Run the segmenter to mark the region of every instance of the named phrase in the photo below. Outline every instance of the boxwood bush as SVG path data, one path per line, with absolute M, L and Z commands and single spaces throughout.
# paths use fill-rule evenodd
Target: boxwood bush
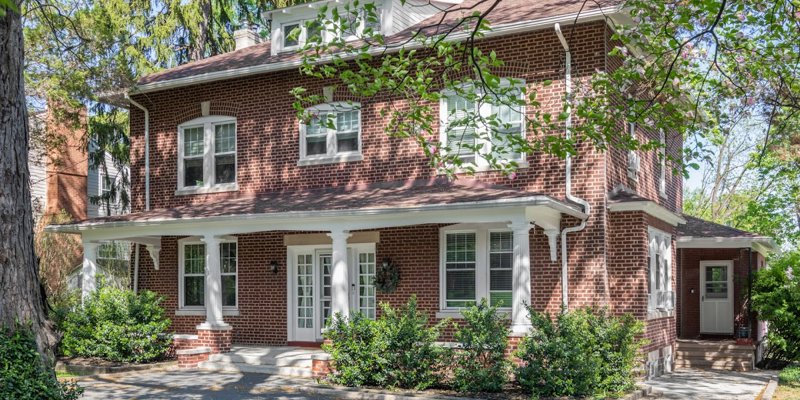
M 610 315 L 604 310 L 581 309 L 560 314 L 555 318 L 529 309 L 533 328 L 529 335 L 522 340 L 516 354 L 522 362 L 516 370 L 518 383 L 535 397 L 560 397 L 564 396 L 587 397 L 617 397 L 634 388 L 635 369 L 639 362 L 637 358 L 638 350 L 644 343 L 638 338 L 644 331 L 644 324 L 629 315 L 619 316 Z
M 433 326 L 428 326 L 428 317 L 417 310 L 416 298 L 412 295 L 407 304 L 396 310 L 385 303 L 381 304 L 382 313 L 377 320 L 370 320 L 359 314 L 346 318 L 335 314 L 323 336 L 331 342 L 322 346 L 331 355 L 335 371 L 329 378 L 335 383 L 350 386 L 376 386 L 394 388 L 407 388 L 421 390 L 441 383 L 441 363 L 444 359 L 445 349 L 435 344 L 445 321 Z
M 510 371 L 510 363 L 504 354 L 508 344 L 507 314 L 499 313 L 496 306 L 490 306 L 484 298 L 480 303 L 462 311 L 463 321 L 454 324 L 456 329 L 454 337 L 457 343 L 457 347 L 453 353 L 453 375 L 452 386 L 456 391 L 472 393 L 501 391 L 508 378 Z
M 0 327 L 0 399 L 38 400 L 42 399 L 61 400 L 68 400 L 77 399 L 84 390 L 72 382 L 59 382 L 52 369 L 48 368 L 38 352 L 34 336 L 28 327 L 18 326 L 13 330 L 7 327 Z
M 150 362 L 163 358 L 169 349 L 171 338 L 166 332 L 170 324 L 160 304 L 163 298 L 150 291 L 143 291 L 137 294 L 130 290 L 124 290 L 106 286 L 94 292 L 82 305 L 77 307 L 74 312 L 68 314 L 62 324 L 63 334 L 60 351 L 66 356 L 96 357 L 112 361 L 125 362 Z

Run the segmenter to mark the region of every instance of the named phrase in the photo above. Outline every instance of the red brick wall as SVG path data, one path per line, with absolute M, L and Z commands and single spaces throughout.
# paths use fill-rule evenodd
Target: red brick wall
M 749 254 L 748 249 L 679 249 L 679 256 L 681 281 L 677 298 L 681 310 L 678 333 L 681 338 L 694 338 L 700 335 L 700 272 L 700 262 L 706 260 L 712 261 L 723 260 L 732 260 L 734 267 L 733 285 L 734 313 L 734 335 L 739 326 L 747 326 L 746 306 L 748 281 Z M 759 265 L 763 265 L 763 256 L 756 252 L 752 252 L 752 272 L 756 271 Z M 755 318 L 752 318 L 751 332 L 755 332 Z M 695 293 L 690 293 L 693 288 Z

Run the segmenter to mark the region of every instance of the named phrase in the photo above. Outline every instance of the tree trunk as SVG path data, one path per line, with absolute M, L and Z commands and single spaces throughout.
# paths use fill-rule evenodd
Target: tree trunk
M 52 325 L 47 319 L 45 297 L 38 277 L 38 264 L 34 251 L 33 222 L 28 163 L 28 143 L 29 135 L 23 75 L 23 34 L 20 14 L 13 10 L 6 10 L 5 15 L 0 18 L 0 325 L 14 329 L 16 322 L 30 323 L 37 340 L 38 350 L 45 360 L 50 361 L 56 337 Z M 16 7 L 21 9 L 20 0 L 14 0 Z
M 211 0 L 200 0 L 199 6 L 201 15 L 198 30 L 198 34 L 194 41 L 192 50 L 190 55 L 191 59 L 190 61 L 195 61 L 203 59 L 206 57 L 206 50 L 209 40 L 211 26 L 212 8 Z

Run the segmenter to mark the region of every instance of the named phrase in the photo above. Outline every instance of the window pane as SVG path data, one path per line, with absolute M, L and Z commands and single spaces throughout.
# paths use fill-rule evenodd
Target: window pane
M 223 306 L 236 306 L 236 275 L 224 275 L 221 277 L 222 281 L 222 294 Z
M 507 307 L 511 307 L 512 303 L 512 291 L 497 291 L 490 293 L 490 304 L 494 306 L 500 306 L 505 308 Z
M 215 156 L 215 184 L 226 183 L 233 183 L 236 179 L 236 175 L 235 154 L 229 154 L 227 155 L 221 155 Z
M 220 243 L 220 250 L 221 273 L 225 274 L 227 273 L 231 273 L 235 274 L 237 271 L 237 243 Z
M 358 145 L 358 132 L 349 132 L 347 133 L 337 133 L 337 152 L 341 153 L 346 152 L 354 152 L 359 150 Z
M 299 32 L 294 32 L 294 36 L 292 34 L 295 29 L 299 29 L 299 24 L 293 24 L 283 25 L 283 47 L 291 47 L 299 45 Z M 291 35 L 294 38 L 290 38 Z
M 475 263 L 475 244 L 476 240 L 475 233 L 452 233 L 446 235 L 446 260 L 448 264 L 452 263 L 460 262 Z
M 198 274 L 205 275 L 205 244 L 192 244 L 185 246 L 184 255 L 184 274 Z
M 197 158 L 195 159 L 188 159 L 184 160 L 184 186 L 202 186 L 203 182 L 203 158 Z
M 454 95 L 447 98 L 447 105 L 448 127 L 447 132 L 448 140 L 447 144 L 451 152 L 458 154 L 464 162 L 475 162 L 475 154 L 474 147 L 476 143 L 475 129 L 471 120 L 476 117 L 475 103 L 469 101 L 463 97 Z
M 727 298 L 728 294 L 727 282 L 712 282 L 710 283 L 706 283 L 706 297 L 716 299 L 723 299 Z
M 337 132 L 349 132 L 358 131 L 359 127 L 359 110 L 352 110 L 338 113 L 336 122 Z
M 453 300 L 469 300 L 474 302 L 476 297 L 475 284 L 475 270 L 465 270 L 463 271 L 458 270 L 454 271 L 446 271 L 446 298 L 448 301 Z
M 186 276 L 184 279 L 184 306 L 204 306 L 204 286 L 205 276 Z
M 215 152 L 216 154 L 236 151 L 236 147 L 235 124 L 229 123 L 230 124 L 215 125 Z
M 195 127 L 193 128 L 186 128 L 183 130 L 184 138 L 184 156 L 195 156 L 202 155 L 204 151 L 204 127 Z
M 706 281 L 710 282 L 715 281 L 720 281 L 727 282 L 727 266 L 707 266 L 706 269 Z
M 319 21 L 316 20 L 306 21 L 306 43 L 313 41 L 321 41 L 323 32 L 322 25 Z
M 318 155 L 322 155 L 327 154 L 327 140 L 325 136 L 318 136 L 310 137 L 306 136 L 306 156 Z
M 512 288 L 512 269 L 507 269 L 503 270 L 490 270 L 490 291 L 503 291 L 508 290 L 509 292 Z

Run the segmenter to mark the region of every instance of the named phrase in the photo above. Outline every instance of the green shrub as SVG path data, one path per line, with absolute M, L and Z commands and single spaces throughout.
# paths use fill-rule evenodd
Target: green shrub
M 166 333 L 170 323 L 160 305 L 162 298 L 150 291 L 142 291 L 138 295 L 129 290 L 123 290 L 111 287 L 104 287 L 93 293 L 83 304 L 67 316 L 63 323 L 64 334 L 61 344 L 61 352 L 67 356 L 97 357 L 117 362 L 149 362 L 162 358 L 169 349 L 171 339 Z
M 582 309 L 560 314 L 554 320 L 548 315 L 531 310 L 532 332 L 523 339 L 516 354 L 522 362 L 516 370 L 517 379 L 520 385 L 536 397 L 585 396 L 603 397 L 618 396 L 634 387 L 634 370 L 637 365 L 637 352 L 642 343 L 637 337 L 644 332 L 644 324 L 630 316 L 617 317 L 609 315 L 604 311 Z
M 499 314 L 496 306 L 490 306 L 484 298 L 480 303 L 463 311 L 463 324 L 454 324 L 456 328 L 454 337 L 459 346 L 453 353 L 454 366 L 452 387 L 458 391 L 472 393 L 501 391 L 508 378 L 510 364 L 505 354 L 508 342 L 508 330 L 506 326 L 505 315 Z
M 19 325 L 13 332 L 9 328 L 0 327 L 0 398 L 4 399 L 37 400 L 42 399 L 65 400 L 77 399 L 84 390 L 72 382 L 59 382 L 56 378 L 53 370 L 46 366 L 37 350 L 35 339 L 29 328 Z
M 790 366 L 783 369 L 779 374 L 779 380 L 782 384 L 789 385 L 800 386 L 800 366 Z
M 382 313 L 378 320 L 371 321 L 358 314 L 347 319 L 338 315 L 334 317 L 324 336 L 332 342 L 322 347 L 331 354 L 335 371 L 330 378 L 335 383 L 351 386 L 371 385 L 394 388 L 410 388 L 420 390 L 430 387 L 440 382 L 439 372 L 445 351 L 435 344 L 443 322 L 429 328 L 427 316 L 417 310 L 416 298 L 412 296 L 406 305 L 398 309 L 393 309 L 387 304 L 381 304 Z
M 783 364 L 794 361 L 800 361 L 800 303 L 800 252 L 791 252 L 771 260 L 768 268 L 758 271 L 755 277 L 752 289 L 752 308 L 758 315 L 761 320 L 768 321 L 769 325 L 767 340 L 768 344 L 766 358 L 776 364 Z

